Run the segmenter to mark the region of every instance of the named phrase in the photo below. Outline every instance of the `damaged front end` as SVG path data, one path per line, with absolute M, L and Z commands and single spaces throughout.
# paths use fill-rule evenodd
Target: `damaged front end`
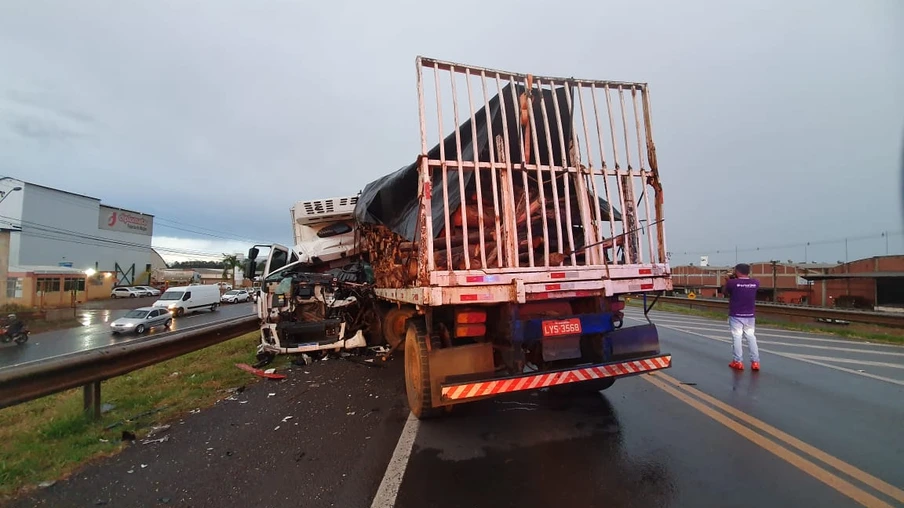
M 258 350 L 258 357 L 275 355 L 360 348 L 368 346 L 367 333 L 377 325 L 376 298 L 365 263 L 358 263 L 324 273 L 309 272 L 306 265 L 288 266 L 268 277 L 265 282 L 259 309 L 262 320 L 260 344 Z

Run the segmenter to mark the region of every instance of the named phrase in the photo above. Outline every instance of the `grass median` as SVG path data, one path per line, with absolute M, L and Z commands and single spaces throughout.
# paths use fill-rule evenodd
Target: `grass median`
M 790 331 L 800 331 L 834 335 L 855 340 L 877 342 L 900 345 L 904 344 L 904 329 L 893 328 L 884 326 L 859 323 L 852 323 L 848 325 L 828 325 L 796 323 L 767 318 L 757 317 L 757 325 L 766 325 Z M 727 314 L 722 312 L 693 309 L 676 304 L 661 302 L 657 302 L 654 308 L 656 310 L 721 320 L 727 319 Z M 632 299 L 628 304 L 642 308 L 642 301 Z
M 106 381 L 102 385 L 102 403 L 113 406 L 97 421 L 91 421 L 83 415 L 82 389 L 71 390 L 0 410 L 0 499 L 8 499 L 22 489 L 64 477 L 89 460 L 114 454 L 126 447 L 122 439 L 123 431 L 129 431 L 141 439 L 154 425 L 171 420 L 193 409 L 206 407 L 227 396 L 224 390 L 256 382 L 258 378 L 235 367 L 235 363 L 253 363 L 259 335 L 255 332 Z M 285 365 L 287 359 L 280 356 L 270 367 Z M 119 422 L 123 423 L 109 429 L 105 428 Z

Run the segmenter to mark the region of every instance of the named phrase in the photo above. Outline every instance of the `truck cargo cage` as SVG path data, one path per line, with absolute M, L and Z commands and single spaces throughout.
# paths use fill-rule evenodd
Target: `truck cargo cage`
M 588 267 L 601 266 L 620 265 L 666 264 L 666 243 L 662 220 L 662 196 L 651 133 L 647 84 L 531 76 L 451 63 L 420 57 L 417 61 L 421 146 L 420 169 L 426 195 L 423 226 L 427 228 L 424 262 L 424 270 L 485 270 L 558 266 Z
M 558 291 L 557 297 L 566 297 L 566 291 L 604 291 L 608 295 L 671 289 L 663 212 L 663 199 L 652 136 L 649 89 L 645 83 L 558 78 L 508 72 L 420 57 L 416 61 L 421 150 L 415 161 L 366 185 L 354 211 L 367 248 L 384 255 L 370 260 L 380 274 L 376 285 L 394 290 L 382 296 L 414 303 L 464 301 L 455 287 L 496 285 L 478 300 L 505 301 L 508 286 L 520 295 L 522 283 L 529 299 L 542 296 L 543 291 Z M 547 290 L 542 284 L 562 283 Z M 454 291 L 430 291 L 426 289 L 449 288 Z

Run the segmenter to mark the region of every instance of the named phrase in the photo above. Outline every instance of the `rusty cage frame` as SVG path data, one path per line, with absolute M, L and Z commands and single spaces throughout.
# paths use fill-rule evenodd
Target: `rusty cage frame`
M 515 73 L 417 56 L 416 63 L 421 152 L 419 156 L 418 281 L 420 288 L 452 290 L 456 295 L 424 294 L 419 303 L 431 304 L 466 302 L 456 287 L 482 285 L 517 285 L 517 301 L 532 299 L 523 293 L 565 292 L 554 297 L 570 297 L 605 289 L 606 295 L 671 289 L 663 210 L 663 196 L 652 133 L 649 86 L 643 83 L 552 77 Z M 435 227 L 433 183 L 438 180 L 442 187 L 443 215 L 438 232 Z M 436 106 L 428 119 L 427 94 L 432 87 Z M 487 294 L 469 301 L 501 301 L 509 298 Z M 398 290 L 388 290 L 385 297 L 412 301 Z M 454 266 L 453 252 L 462 253 L 463 266 Z M 461 109 L 466 108 L 467 116 L 463 125 Z M 434 143 L 430 131 L 439 133 Z

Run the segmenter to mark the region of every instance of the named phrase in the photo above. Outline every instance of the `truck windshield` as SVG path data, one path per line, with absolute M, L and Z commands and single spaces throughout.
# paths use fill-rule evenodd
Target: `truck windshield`
M 185 292 L 181 291 L 165 291 L 159 298 L 159 300 L 180 300 Z
M 264 280 L 264 282 L 278 282 L 282 280 L 287 274 L 296 269 L 303 264 L 301 261 L 297 261 L 297 262 L 289 264 L 277 270 L 270 273 Z

